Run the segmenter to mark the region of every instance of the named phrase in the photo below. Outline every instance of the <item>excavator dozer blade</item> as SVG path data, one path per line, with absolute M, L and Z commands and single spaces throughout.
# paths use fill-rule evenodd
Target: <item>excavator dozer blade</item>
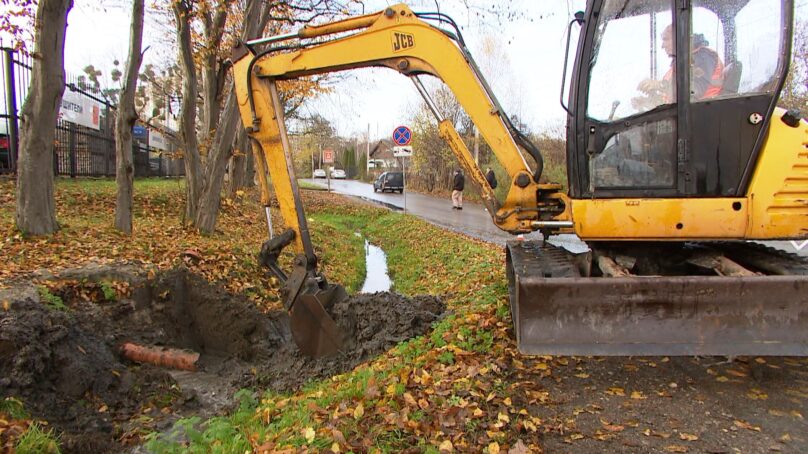
M 739 277 L 713 276 L 583 277 L 578 266 L 561 249 L 535 242 L 508 243 L 507 264 L 514 331 L 520 353 L 531 355 L 607 355 L 611 356 L 654 355 L 808 355 L 808 275 Z
M 290 328 L 293 339 L 303 354 L 315 358 L 334 355 L 342 349 L 345 340 L 344 335 L 326 309 L 332 307 L 335 303 L 347 298 L 347 294 L 343 287 L 333 284 L 329 284 L 327 289 L 315 291 L 311 293 L 303 292 L 298 296 L 290 312 Z

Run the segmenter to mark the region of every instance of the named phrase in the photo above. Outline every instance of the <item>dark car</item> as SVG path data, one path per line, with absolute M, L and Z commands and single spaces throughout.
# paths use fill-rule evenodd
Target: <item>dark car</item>
M 404 189 L 403 173 L 399 171 L 395 171 L 391 172 L 384 172 L 378 177 L 374 183 L 374 193 L 379 191 L 384 192 L 386 191 L 403 193 Z

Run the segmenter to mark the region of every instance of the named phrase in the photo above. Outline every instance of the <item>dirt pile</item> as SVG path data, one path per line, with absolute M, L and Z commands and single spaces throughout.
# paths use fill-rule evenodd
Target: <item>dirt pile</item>
M 97 452 L 119 450 L 122 444 L 136 441 L 140 429 L 164 429 L 180 416 L 199 415 L 208 416 L 228 408 L 234 392 L 242 388 L 290 390 L 312 380 L 345 372 L 407 338 L 426 333 L 446 307 L 432 296 L 411 299 L 388 293 L 354 296 L 332 308 L 336 322 L 344 329 L 352 328 L 353 339 L 338 356 L 315 360 L 301 355 L 291 340 L 285 312 L 262 313 L 245 297 L 229 294 L 183 268 L 148 278 L 140 272 L 114 273 L 114 279 L 124 279 L 132 284 L 129 298 L 74 298 L 89 293 L 81 289 L 109 278 L 111 270 L 92 269 L 69 285 L 44 292 L 29 282 L 0 292 L 0 301 L 8 301 L 8 310 L 0 310 L 0 398 L 11 396 L 20 397 L 31 412 L 64 432 L 62 442 L 66 452 Z M 125 342 L 190 349 L 200 354 L 196 372 L 169 371 L 151 366 L 134 364 L 122 358 L 118 348 Z

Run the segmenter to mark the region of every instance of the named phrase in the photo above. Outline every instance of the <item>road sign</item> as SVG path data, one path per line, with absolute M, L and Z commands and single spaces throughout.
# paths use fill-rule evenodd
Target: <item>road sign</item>
M 326 163 L 333 163 L 334 161 L 334 151 L 331 149 L 324 149 L 323 152 L 323 162 Z
M 413 152 L 412 147 L 410 146 L 396 146 L 392 148 L 394 152 L 394 157 L 411 157 Z
M 411 141 L 412 137 L 412 132 L 408 127 L 404 126 L 398 126 L 393 133 L 393 139 L 396 145 L 403 146 L 409 145 Z

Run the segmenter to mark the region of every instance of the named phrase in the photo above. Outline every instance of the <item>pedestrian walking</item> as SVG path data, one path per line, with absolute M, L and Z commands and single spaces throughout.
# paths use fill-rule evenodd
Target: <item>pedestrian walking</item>
M 463 198 L 464 182 L 465 178 L 461 170 L 457 169 L 454 174 L 453 185 L 452 197 L 453 209 L 462 210 Z
M 497 181 L 496 176 L 493 170 L 489 167 L 486 169 L 486 173 L 485 176 L 488 183 L 492 189 L 496 189 L 498 184 Z

